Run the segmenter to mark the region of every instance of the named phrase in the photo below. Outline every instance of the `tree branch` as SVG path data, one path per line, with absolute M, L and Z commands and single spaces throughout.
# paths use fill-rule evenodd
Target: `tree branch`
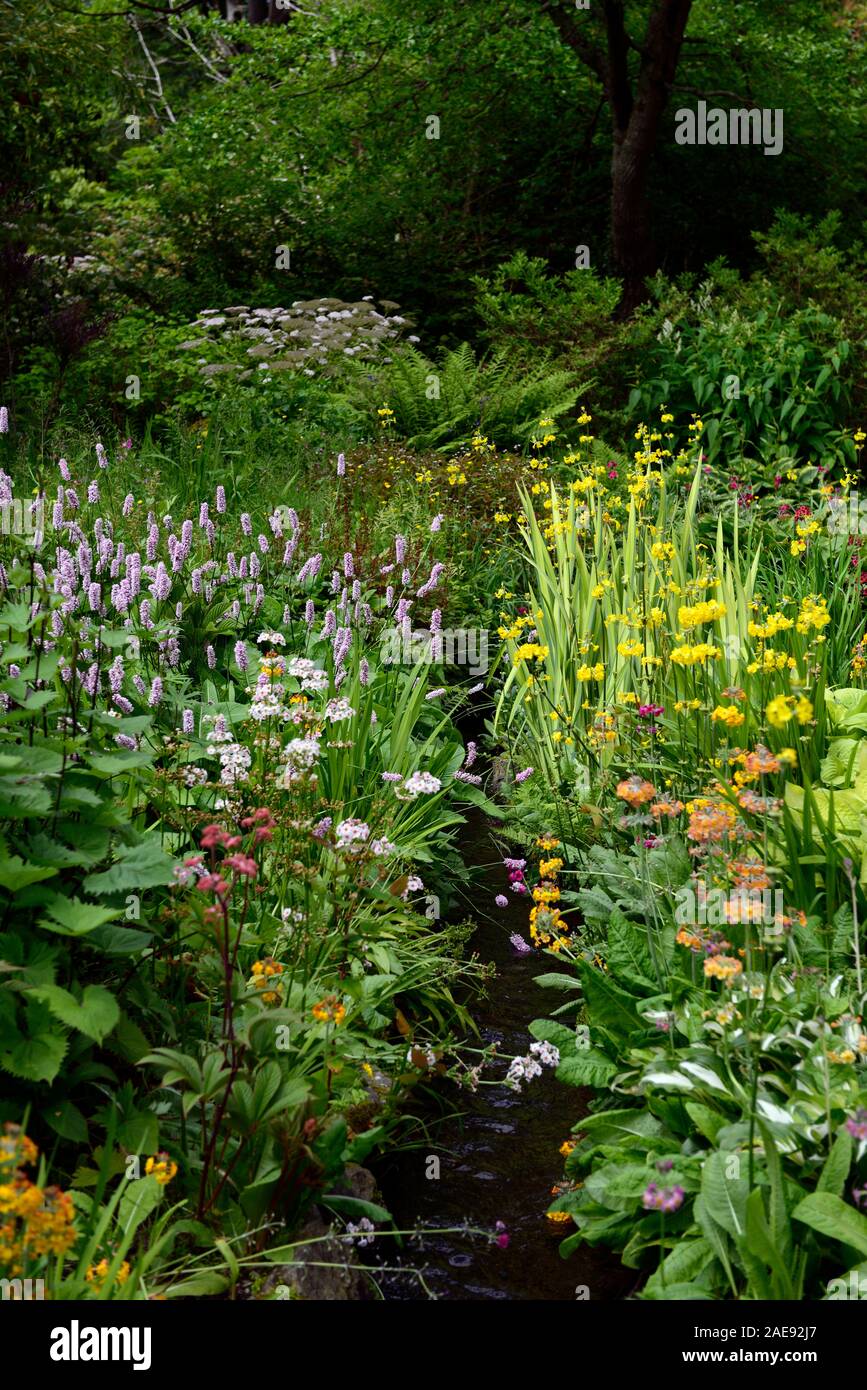
M 541 7 L 543 12 L 548 13 L 565 43 L 574 50 L 584 64 L 593 70 L 605 85 L 607 81 L 607 59 L 603 50 L 592 43 L 582 31 L 571 13 L 563 10 L 555 0 L 542 0 Z

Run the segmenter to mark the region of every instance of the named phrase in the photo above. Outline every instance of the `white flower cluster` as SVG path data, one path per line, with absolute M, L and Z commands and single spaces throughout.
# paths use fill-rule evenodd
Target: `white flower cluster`
M 415 772 L 403 781 L 396 794 L 401 799 L 413 799 L 420 794 L 431 794 L 440 790 L 442 785 L 439 779 L 427 771 L 420 770 Z
M 555 1067 L 559 1065 L 560 1059 L 559 1051 L 553 1044 L 543 1041 L 531 1043 L 527 1056 L 514 1058 L 511 1063 L 506 1078 L 506 1084 L 512 1089 L 520 1093 L 522 1082 L 528 1082 L 542 1074 L 543 1066 Z
M 364 822 L 356 818 L 350 818 L 339 823 L 335 829 L 335 840 L 337 848 L 342 849 L 354 854 L 361 852 L 370 835 L 370 827 Z
M 199 353 L 197 361 L 203 376 L 235 375 L 239 380 L 250 380 L 261 373 L 267 381 L 272 372 L 301 371 L 309 377 L 324 369 L 332 371 L 346 359 L 360 357 L 371 361 L 401 335 L 407 321 L 399 315 L 379 312 L 370 301 L 345 302 L 331 297 L 314 300 L 294 302 L 290 308 L 253 308 L 241 304 L 221 310 L 205 309 L 191 326 L 194 336 L 180 345 L 181 350 Z M 383 300 L 384 309 L 396 307 Z M 215 348 L 221 360 L 213 360 Z
M 375 1238 L 375 1226 L 369 1218 L 363 1216 L 357 1224 L 348 1221 L 346 1229 L 346 1239 L 356 1243 L 361 1248 L 372 1244 Z
M 221 768 L 221 782 L 226 785 L 232 785 L 246 780 L 252 760 L 250 750 L 241 744 L 232 742 L 222 746 L 219 753 Z
M 327 673 L 316 667 L 314 662 L 310 658 L 292 657 L 286 664 L 286 673 L 300 682 L 302 690 L 313 693 L 318 693 L 328 688 L 328 678 Z
M 384 837 L 371 841 L 370 848 L 373 854 L 378 857 L 385 857 L 397 853 L 396 846 Z
M 356 712 L 345 697 L 338 697 L 328 701 L 325 708 L 325 717 L 332 723 L 338 722 L 353 718 Z
M 287 760 L 282 779 L 282 786 L 287 787 L 302 779 L 305 775 L 309 773 L 318 760 L 320 752 L 320 743 L 316 737 L 290 739 L 284 751 Z

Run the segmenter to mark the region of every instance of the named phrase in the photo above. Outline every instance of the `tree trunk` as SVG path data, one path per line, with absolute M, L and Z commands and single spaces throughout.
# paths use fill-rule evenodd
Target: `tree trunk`
M 652 234 L 651 213 L 647 190 L 651 146 L 633 136 L 615 140 L 612 153 L 611 234 L 612 255 L 617 271 L 623 279 L 623 292 L 618 311 L 621 317 L 630 314 L 644 298 L 646 280 L 656 269 L 656 251 Z
M 612 114 L 611 202 L 611 244 L 613 260 L 624 286 L 619 313 L 628 314 L 645 298 L 645 281 L 657 266 L 648 189 L 650 167 L 658 139 L 662 117 L 675 76 L 693 0 L 653 0 L 643 43 L 637 44 L 626 31 L 625 0 L 600 0 L 606 42 L 604 48 L 592 41 L 571 10 L 562 4 L 541 0 L 564 40 L 599 78 Z M 635 50 L 641 55 L 634 87 L 630 69 L 630 55 Z
M 661 123 L 675 76 L 693 0 L 659 0 L 651 13 L 642 50 L 634 101 L 612 100 L 613 126 L 611 225 L 612 252 L 615 265 L 625 284 L 619 313 L 630 314 L 645 297 L 645 283 L 658 264 L 652 232 L 652 216 L 648 193 L 650 167 L 659 136 Z M 626 74 L 626 45 L 618 45 L 615 28 L 614 43 L 609 32 L 609 55 L 612 73 Z M 610 7 L 619 10 L 622 19 L 622 5 Z
M 248 22 L 252 25 L 259 24 L 266 22 L 268 18 L 268 0 L 248 0 L 247 11 Z

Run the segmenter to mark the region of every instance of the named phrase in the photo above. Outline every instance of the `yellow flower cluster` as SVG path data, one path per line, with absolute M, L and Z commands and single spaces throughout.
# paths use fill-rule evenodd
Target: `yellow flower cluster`
M 694 666 L 721 656 L 721 649 L 708 643 L 703 642 L 695 644 L 685 644 L 674 648 L 671 653 L 671 658 L 674 663 L 681 666 Z
M 691 606 L 685 605 L 680 607 L 678 611 L 678 622 L 681 629 L 685 632 L 691 631 L 700 625 L 716 621 L 726 615 L 726 606 L 714 599 Z

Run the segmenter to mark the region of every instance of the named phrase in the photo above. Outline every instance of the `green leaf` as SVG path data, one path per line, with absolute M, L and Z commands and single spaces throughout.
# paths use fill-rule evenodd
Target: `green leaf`
M 612 911 L 607 928 L 608 944 L 605 953 L 606 964 L 617 979 L 643 992 L 655 989 L 655 973 L 646 940 L 645 929 L 628 919 L 620 909 L 615 907 Z
M 726 1233 L 710 1215 L 706 1207 L 703 1196 L 699 1195 L 694 1202 L 693 1215 L 702 1233 L 710 1244 L 725 1273 L 733 1292 L 737 1297 L 737 1292 L 729 1256 L 728 1238 Z
M 591 1047 L 584 1049 L 575 1049 L 566 1056 L 562 1056 L 555 1073 L 556 1080 L 580 1087 L 591 1086 L 604 1089 L 617 1071 L 617 1066 L 599 1049 Z
M 148 1054 L 151 1044 L 140 1027 L 122 1011 L 120 1017 L 106 1043 L 107 1047 L 116 1052 L 126 1060 L 135 1063 L 140 1061 Z
M 318 1199 L 321 1204 L 338 1213 L 352 1218 L 365 1217 L 372 1221 L 382 1223 L 390 1223 L 392 1219 L 391 1213 L 385 1208 L 367 1200 L 339 1194 L 329 1193 Z
M 727 1175 L 726 1168 L 730 1163 L 737 1166 L 735 1171 L 739 1172 L 741 1160 L 739 1155 L 715 1151 L 706 1159 L 702 1172 L 701 1194 L 708 1213 L 718 1225 L 735 1238 L 741 1238 L 746 1232 L 746 1206 L 749 1190 L 747 1179 L 734 1175 Z
M 853 1152 L 852 1135 L 845 1129 L 841 1129 L 831 1149 L 818 1180 L 817 1191 L 832 1193 L 838 1197 L 842 1196 L 846 1179 L 851 1167 Z
M 57 874 L 57 869 L 53 867 L 29 864 L 18 856 L 13 856 L 0 859 L 0 886 L 14 893 L 31 884 L 51 878 Z
M 205 1271 L 191 1276 L 162 1290 L 163 1297 L 167 1299 L 174 1298 L 202 1298 L 216 1296 L 226 1291 L 230 1285 L 230 1281 L 227 1276 L 213 1271 Z
M 539 1019 L 532 1022 L 529 1027 L 529 1032 L 536 1040 L 548 1042 L 555 1046 L 562 1052 L 567 1052 L 575 1046 L 576 1039 L 574 1031 L 564 1025 L 548 1019 Z
M 665 1296 L 667 1290 L 679 1284 L 691 1286 L 707 1267 L 714 1257 L 714 1251 L 709 1241 L 702 1236 L 695 1239 L 681 1240 L 648 1279 L 643 1291 L 643 1296 L 658 1299 Z
M 88 1143 L 88 1123 L 82 1112 L 70 1100 L 63 1100 L 55 1104 L 50 1105 L 41 1110 L 42 1117 L 48 1126 L 64 1139 L 80 1145 Z
M 107 754 L 101 754 L 89 757 L 88 762 L 90 767 L 97 775 L 107 778 L 117 776 L 124 776 L 134 769 L 149 766 L 153 760 L 150 752 L 129 750 L 125 753 Z
M 84 936 L 118 916 L 118 909 L 105 909 L 93 904 L 83 902 L 77 898 L 68 898 L 56 894 L 46 905 L 48 917 L 40 919 L 39 926 L 46 930 L 65 936 Z
M 582 1133 L 592 1138 L 596 1144 L 609 1143 L 617 1143 L 636 1137 L 647 1139 L 652 1139 L 662 1134 L 662 1126 L 658 1120 L 646 1110 L 633 1107 L 626 1109 L 601 1111 L 597 1114 L 580 1118 L 579 1126 Z
M 580 982 L 572 976 L 563 973 L 551 972 L 543 974 L 534 977 L 534 983 L 541 988 L 564 990 L 580 990 Z
M 640 1208 L 642 1197 L 654 1175 L 645 1165 L 634 1163 L 607 1163 L 593 1170 L 585 1180 L 585 1190 L 595 1201 L 608 1208 L 618 1211 L 633 1211 Z
M 119 1204 L 118 1223 L 124 1233 L 128 1234 L 139 1226 L 161 1201 L 164 1190 L 154 1176 L 146 1176 L 129 1182 L 125 1187 Z
M 22 1040 L 10 1050 L 0 1054 L 0 1065 L 12 1074 L 25 1080 L 52 1083 L 56 1077 L 68 1048 L 67 1038 L 59 1034 L 45 1033 Z
M 696 1102 L 685 1102 L 685 1109 L 699 1132 L 713 1144 L 720 1130 L 727 1122 L 726 1118 L 708 1107 Z
M 622 989 L 603 972 L 590 963 L 579 958 L 576 964 L 580 974 L 591 1028 L 598 1026 L 610 1031 L 614 1036 L 627 1039 L 637 1030 L 639 1025 L 632 996 Z
M 109 869 L 86 878 L 83 885 L 86 892 L 99 896 L 133 891 L 138 892 L 143 888 L 165 885 L 173 881 L 174 861 L 163 851 L 157 838 L 151 837 L 136 845 L 122 849 L 115 862 Z
M 745 1247 L 751 1259 L 761 1259 L 772 1272 L 773 1277 L 772 1290 L 787 1302 L 792 1298 L 791 1281 L 787 1267 L 786 1253 L 773 1238 L 766 1216 L 762 1190 L 757 1188 L 748 1195 L 746 1210 L 746 1238 L 738 1244 L 743 1257 Z
M 106 955 L 118 956 L 133 955 L 151 946 L 154 937 L 151 933 L 128 926 L 112 924 L 96 928 L 87 938 L 87 946 L 101 950 Z
M 794 1210 L 793 1217 L 817 1231 L 844 1244 L 852 1246 L 862 1254 L 867 1256 L 867 1218 L 830 1192 L 816 1192 L 804 1198 Z
M 103 986 L 89 985 L 85 987 L 80 1004 L 67 990 L 55 985 L 46 985 L 30 991 L 33 995 L 48 1006 L 52 1014 L 68 1026 L 78 1030 L 98 1043 L 117 1025 L 120 1015 L 119 1007 L 113 994 Z

